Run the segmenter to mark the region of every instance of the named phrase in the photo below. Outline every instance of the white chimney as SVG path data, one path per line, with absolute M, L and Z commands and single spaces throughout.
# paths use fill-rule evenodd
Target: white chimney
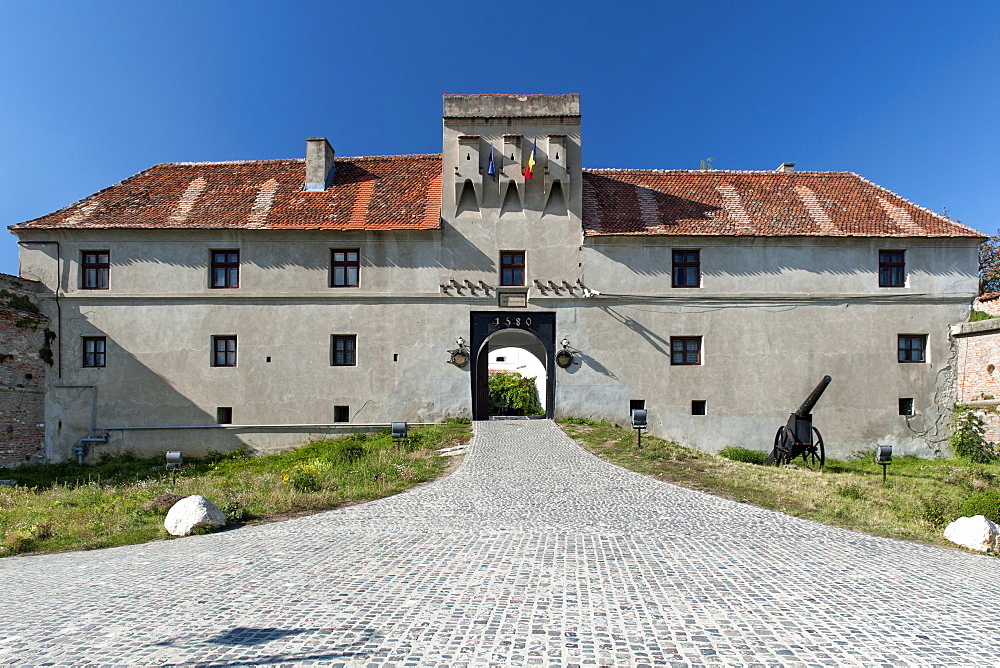
M 306 170 L 304 190 L 312 192 L 324 192 L 332 180 L 335 172 L 334 158 L 335 152 L 325 137 L 307 138 L 306 159 Z
M 775 171 L 779 172 L 788 173 L 793 173 L 795 170 L 795 162 L 785 162 L 780 165 Z

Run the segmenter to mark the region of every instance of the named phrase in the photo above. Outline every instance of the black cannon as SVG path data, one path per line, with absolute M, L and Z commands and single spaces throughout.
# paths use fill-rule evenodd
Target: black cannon
M 790 415 L 786 425 L 779 427 L 775 436 L 773 449 L 767 458 L 767 464 L 780 465 L 788 464 L 801 455 L 806 466 L 822 468 L 825 462 L 825 450 L 822 437 L 818 429 L 812 425 L 811 411 L 831 381 L 831 376 L 826 375 L 796 411 Z

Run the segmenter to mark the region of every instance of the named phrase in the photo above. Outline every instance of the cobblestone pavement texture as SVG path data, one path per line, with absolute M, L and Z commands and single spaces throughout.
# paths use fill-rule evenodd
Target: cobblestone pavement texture
M 29 665 L 296 664 L 369 666 L 592 665 L 1000 665 L 997 594 L 1000 559 L 852 533 L 673 486 L 612 466 L 588 454 L 548 421 L 481 422 L 462 468 L 442 481 L 384 500 L 279 523 L 131 547 L 0 560 L 4 594 L 0 623 L 0 663 Z

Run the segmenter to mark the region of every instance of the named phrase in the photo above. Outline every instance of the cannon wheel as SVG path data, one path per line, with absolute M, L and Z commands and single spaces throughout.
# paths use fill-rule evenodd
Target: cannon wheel
M 775 436 L 773 449 L 768 456 L 766 461 L 767 465 L 771 465 L 780 466 L 789 463 L 791 459 L 791 454 L 794 439 L 792 438 L 791 433 L 784 425 L 778 428 Z
M 819 431 L 816 427 L 812 427 L 813 439 L 813 444 L 806 449 L 802 455 L 805 465 L 811 468 L 817 468 L 822 471 L 825 463 L 825 449 L 823 440 Z

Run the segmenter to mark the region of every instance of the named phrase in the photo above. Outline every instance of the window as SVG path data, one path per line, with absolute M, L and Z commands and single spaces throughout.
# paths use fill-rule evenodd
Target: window
M 360 266 L 358 249 L 337 249 L 332 250 L 331 261 L 331 287 L 359 287 L 359 268 Z
M 109 289 L 109 272 L 110 268 L 109 251 L 84 251 L 82 255 L 82 289 Z
M 232 424 L 233 421 L 232 416 L 232 407 L 217 407 L 217 424 Z
M 701 363 L 701 337 L 671 337 L 671 365 L 697 365 Z
M 691 415 L 706 415 L 706 410 L 707 404 L 706 400 L 692 400 L 691 405 Z
M 691 287 L 700 287 L 700 250 L 673 250 L 672 276 L 673 275 L 672 287 L 678 288 Z
M 239 288 L 239 250 L 216 250 L 211 252 L 211 288 Z
M 235 367 L 237 360 L 237 336 L 215 336 L 213 339 L 213 366 L 218 367 Z
M 334 335 L 332 338 L 332 360 L 331 364 L 334 366 L 352 366 L 356 365 L 356 335 Z
M 106 363 L 106 337 L 83 337 L 83 367 L 105 367 Z
M 899 415 L 906 416 L 911 416 L 914 414 L 913 409 L 913 398 L 898 398 L 899 411 Z
M 349 406 L 334 406 L 334 416 L 333 421 L 336 423 L 349 422 Z
M 503 286 L 520 286 L 524 285 L 524 251 L 503 251 L 501 254 L 501 280 L 500 284 Z
M 925 362 L 926 335 L 898 335 L 898 361 L 901 363 L 921 363 Z
M 879 287 L 904 287 L 905 283 L 905 275 L 904 250 L 879 250 Z

